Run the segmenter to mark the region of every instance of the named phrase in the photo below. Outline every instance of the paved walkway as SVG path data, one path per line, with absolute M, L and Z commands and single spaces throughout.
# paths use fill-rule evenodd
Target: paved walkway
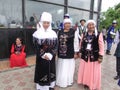
M 35 66 L 34 65 L 24 68 L 19 69 L 19 68 L 13 70 L 9 70 L 0 72 L 0 90 L 35 90 L 35 85 L 33 81 L 34 75 L 34 70 Z M 117 84 L 118 81 L 114 80 L 113 78 L 116 74 L 115 69 L 115 65 L 116 61 L 114 56 L 112 55 L 111 56 L 105 55 L 104 60 L 102 64 L 102 85 L 101 90 L 120 90 L 120 88 Z M 76 60 L 76 69 L 75 74 L 74 85 L 71 87 L 66 88 L 62 88 L 56 87 L 56 89 L 54 90 L 84 90 L 83 87 L 84 86 L 79 85 L 76 83 L 77 77 L 77 72 L 79 64 L 79 60 Z M 115 44 L 113 47 L 112 53 L 113 55 L 115 46 Z

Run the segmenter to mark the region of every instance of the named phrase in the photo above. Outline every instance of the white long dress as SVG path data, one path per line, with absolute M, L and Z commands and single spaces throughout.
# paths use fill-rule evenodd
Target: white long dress
M 73 80 L 75 68 L 75 59 L 74 58 L 68 59 L 58 58 L 58 60 L 56 62 L 56 85 L 60 87 L 64 87 L 71 86 L 73 84 Z M 78 35 L 78 31 L 75 32 L 74 43 L 74 52 L 78 52 L 79 50 L 79 42 Z

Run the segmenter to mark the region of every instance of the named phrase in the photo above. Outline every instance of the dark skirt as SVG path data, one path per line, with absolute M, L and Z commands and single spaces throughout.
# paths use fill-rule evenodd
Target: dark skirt
M 37 56 L 36 59 L 36 64 L 35 71 L 34 82 L 37 83 L 42 86 L 46 85 L 50 85 L 51 82 L 55 81 L 56 77 L 56 73 L 55 70 L 56 72 L 55 67 L 55 56 L 51 59 L 53 60 L 47 60 L 43 59 L 39 56 Z

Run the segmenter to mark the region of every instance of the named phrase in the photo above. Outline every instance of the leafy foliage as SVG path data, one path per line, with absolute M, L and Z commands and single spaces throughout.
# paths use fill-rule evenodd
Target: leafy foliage
M 113 7 L 108 9 L 106 12 L 102 12 L 100 20 L 100 26 L 99 26 L 101 30 L 104 25 L 107 29 L 110 25 L 111 25 L 113 20 L 117 20 L 118 23 L 117 28 L 120 28 L 120 2 L 119 4 Z

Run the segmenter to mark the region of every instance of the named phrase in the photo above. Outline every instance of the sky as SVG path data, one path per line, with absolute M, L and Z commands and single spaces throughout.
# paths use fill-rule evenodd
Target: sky
M 120 0 L 102 0 L 102 6 L 101 10 L 102 12 L 105 11 L 110 7 L 115 7 L 113 6 L 117 4 L 120 3 Z

